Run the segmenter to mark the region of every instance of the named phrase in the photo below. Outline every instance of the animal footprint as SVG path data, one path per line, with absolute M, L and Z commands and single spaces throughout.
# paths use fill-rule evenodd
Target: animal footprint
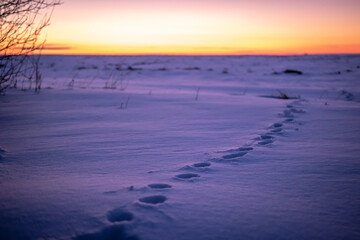
M 247 154 L 247 152 L 237 152 L 239 153 L 235 153 L 222 156 L 223 159 L 232 159 L 236 158 L 241 157 Z
M 274 123 L 272 126 L 272 128 L 280 128 L 284 125 L 281 123 Z
M 261 135 L 258 137 L 254 139 L 256 140 L 274 140 L 274 137 L 269 135 Z
M 174 176 L 179 179 L 189 180 L 194 179 L 200 177 L 200 175 L 192 173 L 184 173 L 186 174 L 181 174 Z
M 294 114 L 293 116 L 291 109 L 289 109 L 291 110 L 287 109 L 282 112 L 284 113 L 279 115 L 286 118 L 294 118 Z
M 240 147 L 240 148 L 228 150 L 227 152 L 233 152 L 233 153 L 225 155 L 222 156 L 223 159 L 227 160 L 241 157 L 247 154 L 248 152 L 253 150 L 253 148 L 251 147 Z
M 153 205 L 160 204 L 160 203 L 164 203 L 167 199 L 165 196 L 161 195 L 152 195 L 154 196 L 150 196 L 144 197 L 139 199 L 140 202 Z
M 272 128 L 271 133 L 281 133 L 283 129 L 281 128 L 275 128 L 277 129 L 273 129 Z
M 302 109 L 298 109 L 296 108 L 292 105 L 287 105 L 287 109 L 288 108 L 290 112 L 295 113 L 304 113 L 306 112 Z
M 281 133 L 283 129 L 282 128 L 283 124 L 281 123 L 275 123 L 269 128 L 271 129 L 270 132 L 273 133 Z
M 251 147 L 241 147 L 236 150 L 238 151 L 251 151 L 254 149 Z
M 207 162 L 203 162 L 201 163 L 197 163 L 193 164 L 193 167 L 199 168 L 203 168 L 211 166 L 211 164 Z
M 117 208 L 112 210 L 107 213 L 107 217 L 108 221 L 113 222 L 131 221 L 133 219 L 133 215 L 132 213 L 125 210 L 121 208 Z
M 254 139 L 259 141 L 258 144 L 259 145 L 266 145 L 270 144 L 274 142 L 274 137 L 272 136 L 266 135 L 262 135 L 259 137 Z
M 258 145 L 266 145 L 270 144 L 274 142 L 273 140 L 262 140 L 264 141 L 260 141 L 259 140 Z
M 293 113 L 304 113 L 306 112 L 302 109 L 299 109 L 293 108 L 289 110 Z

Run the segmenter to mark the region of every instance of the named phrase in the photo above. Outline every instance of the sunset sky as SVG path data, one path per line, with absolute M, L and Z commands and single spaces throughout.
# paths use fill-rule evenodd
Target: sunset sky
M 62 0 L 63 4 L 55 8 L 51 21 L 51 25 L 46 29 L 47 47 L 43 53 L 58 54 L 210 54 L 293 54 L 316 53 L 360 53 L 360 0 L 354 0 L 180 0 Z

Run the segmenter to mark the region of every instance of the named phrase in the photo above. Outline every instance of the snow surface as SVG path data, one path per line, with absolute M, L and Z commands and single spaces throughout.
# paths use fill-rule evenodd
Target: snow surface
M 0 100 L 0 239 L 146 239 L 171 239 L 176 240 L 205 239 L 360 239 L 360 55 L 310 55 L 306 56 L 52 56 L 42 56 L 43 88 L 40 95 L 28 90 L 28 82 L 18 82 L 18 89 L 9 89 Z M 298 70 L 303 74 L 290 73 L 285 70 Z

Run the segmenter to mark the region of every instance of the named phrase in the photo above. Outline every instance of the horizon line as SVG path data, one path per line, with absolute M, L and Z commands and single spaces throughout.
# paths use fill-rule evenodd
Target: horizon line
M 36 55 L 57 56 L 301 56 L 332 55 L 360 55 L 360 51 L 355 53 L 289 53 L 269 54 L 263 53 L 265 54 L 255 53 L 233 54 L 195 54 L 174 54 L 168 53 L 170 54 L 162 53 L 140 53 L 128 54 L 130 53 L 124 54 L 117 54 L 95 53 L 77 53 L 79 54 L 73 53 L 43 53 L 37 54 L 35 53 L 30 55 Z

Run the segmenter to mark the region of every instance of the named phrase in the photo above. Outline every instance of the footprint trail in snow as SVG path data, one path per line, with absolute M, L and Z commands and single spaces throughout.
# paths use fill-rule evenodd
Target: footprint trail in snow
M 285 119 L 281 122 L 277 122 L 266 128 L 266 132 L 253 139 L 252 143 L 246 146 L 236 148 L 222 151 L 215 152 L 220 155 L 220 157 L 212 158 L 207 161 L 193 163 L 192 165 L 184 167 L 180 169 L 183 173 L 178 174 L 173 177 L 173 180 L 177 180 L 181 182 L 195 183 L 197 179 L 201 178 L 201 174 L 185 171 L 200 171 L 212 168 L 211 161 L 226 163 L 227 162 L 240 161 L 244 156 L 260 147 L 267 147 L 275 142 L 279 136 L 284 137 L 287 129 L 298 129 L 294 128 L 295 120 L 295 114 L 304 113 L 306 112 L 302 109 L 294 107 L 295 104 L 301 104 L 297 101 L 290 105 L 286 105 L 286 109 L 281 113 L 278 116 Z M 119 207 L 109 211 L 107 214 L 107 220 L 115 225 L 105 228 L 99 232 L 91 234 L 80 235 L 73 239 L 77 240 L 86 239 L 106 239 L 107 236 L 113 235 L 119 239 L 138 239 L 137 235 L 132 235 L 128 234 L 126 227 L 136 219 L 136 215 L 124 208 Z M 135 201 L 139 206 L 150 207 L 156 209 L 163 204 L 167 204 L 168 199 L 165 195 L 157 194 L 142 197 Z M 147 188 L 153 191 L 159 191 L 161 192 L 173 189 L 173 186 L 167 183 L 152 183 L 147 185 Z M 117 224 L 122 224 L 126 223 L 126 226 Z

